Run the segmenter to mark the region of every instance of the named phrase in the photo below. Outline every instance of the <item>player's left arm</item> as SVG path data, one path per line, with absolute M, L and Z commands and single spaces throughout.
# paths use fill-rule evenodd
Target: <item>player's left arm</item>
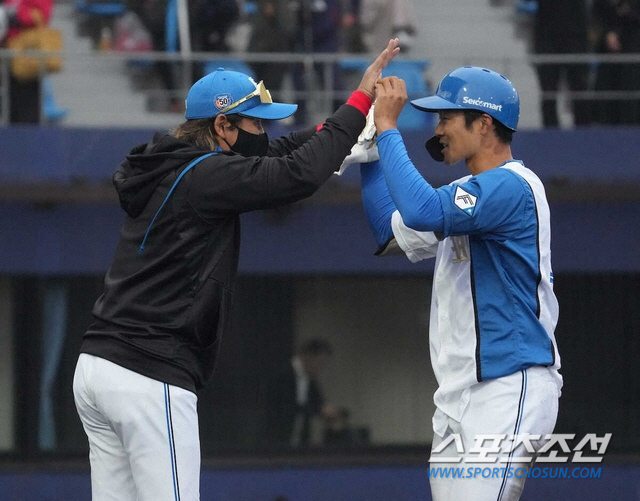
M 535 212 L 535 201 L 531 188 L 523 178 L 509 169 L 503 168 L 495 168 L 472 177 L 463 183 L 455 183 L 438 189 L 437 193 L 440 199 L 444 216 L 442 232 L 444 236 L 482 234 L 484 238 L 502 239 L 514 237 L 522 230 L 529 215 Z
M 525 215 L 536 208 L 531 189 L 523 178 L 509 169 L 498 168 L 487 171 L 466 181 L 435 189 L 421 176 L 409 158 L 402 137 L 397 129 L 390 129 L 380 134 L 377 143 L 385 178 L 391 197 L 407 227 L 421 232 L 432 231 L 441 236 L 483 233 L 486 238 L 510 238 L 523 228 Z

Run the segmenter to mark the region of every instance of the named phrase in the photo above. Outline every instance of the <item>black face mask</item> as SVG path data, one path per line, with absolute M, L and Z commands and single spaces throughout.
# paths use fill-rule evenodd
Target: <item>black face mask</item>
M 443 146 L 440 142 L 440 137 L 434 136 L 425 143 L 425 147 L 433 159 L 439 162 L 443 162 L 444 160 L 443 150 Z
M 269 144 L 267 133 L 257 134 L 250 133 L 238 127 L 238 135 L 236 141 L 230 148 L 231 150 L 240 154 L 245 157 L 258 156 L 265 156 L 267 152 Z

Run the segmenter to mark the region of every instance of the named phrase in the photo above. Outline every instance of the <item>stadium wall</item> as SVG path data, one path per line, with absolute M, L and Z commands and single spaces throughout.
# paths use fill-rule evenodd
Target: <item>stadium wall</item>
M 0 226 L 0 274 L 45 274 L 103 273 L 109 264 L 123 216 L 110 185 L 110 176 L 130 147 L 151 137 L 153 130 L 33 128 L 26 126 L 5 129 L 0 137 L 3 158 L 0 162 L 0 206 L 3 216 Z M 639 271 L 640 232 L 634 231 L 640 211 L 640 170 L 636 164 L 640 154 L 640 128 L 587 128 L 572 130 L 521 131 L 514 136 L 513 154 L 535 171 L 546 184 L 552 211 L 552 243 L 554 270 L 560 272 Z M 334 178 L 310 199 L 280 210 L 249 213 L 243 216 L 243 244 L 240 266 L 240 273 L 422 273 L 426 268 L 413 266 L 404 258 L 377 259 L 373 257 L 374 243 L 367 226 L 359 200 L 359 172 L 353 167 L 345 176 Z M 467 173 L 462 165 L 449 168 L 431 161 L 423 149 L 425 133 L 411 131 L 404 133 L 409 154 L 424 175 L 437 187 Z M 287 130 L 271 128 L 270 134 L 274 136 Z

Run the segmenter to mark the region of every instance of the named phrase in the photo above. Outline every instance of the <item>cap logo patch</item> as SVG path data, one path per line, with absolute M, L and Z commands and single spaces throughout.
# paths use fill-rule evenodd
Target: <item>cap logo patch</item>
M 221 94 L 216 96 L 215 99 L 215 105 L 218 110 L 225 108 L 233 103 L 233 100 L 230 94 L 226 93 L 225 94 Z
M 467 192 L 459 186 L 457 186 L 454 196 L 454 201 L 455 205 L 470 216 L 474 216 L 473 215 L 476 205 L 477 200 L 477 196 L 471 194 Z

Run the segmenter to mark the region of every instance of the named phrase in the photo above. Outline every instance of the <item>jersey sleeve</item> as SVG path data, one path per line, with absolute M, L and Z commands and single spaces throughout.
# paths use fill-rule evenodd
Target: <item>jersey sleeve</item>
M 426 232 L 414 230 L 405 225 L 399 212 L 397 210 L 392 214 L 391 223 L 392 230 L 396 242 L 399 247 L 407 256 L 410 261 L 414 263 L 418 261 L 435 257 L 436 255 L 439 242 L 434 232 L 426 231 Z
M 509 169 L 496 168 L 470 178 L 465 182 L 448 185 L 437 190 L 443 207 L 444 219 L 443 236 L 468 235 L 481 234 L 488 239 L 498 239 L 511 238 L 522 230 L 527 212 L 527 208 L 535 209 L 535 203 L 531 189 L 524 179 Z
M 436 191 L 418 172 L 409 157 L 400 132 L 396 129 L 390 129 L 381 133 L 377 140 L 381 163 L 389 192 L 406 225 L 418 231 L 442 231 L 443 215 L 440 200 Z
M 392 238 L 391 219 L 393 213 L 396 209 L 389 193 L 379 161 L 375 161 L 369 163 L 361 164 L 361 196 L 363 205 L 369 226 L 378 245 L 378 249 L 375 255 L 384 255 L 384 251 L 388 246 L 389 242 Z
M 267 156 L 272 157 L 279 157 L 287 155 L 291 153 L 308 141 L 309 141 L 316 131 L 315 127 L 309 127 L 302 130 L 292 132 L 287 135 L 274 139 L 269 142 L 269 146 Z

